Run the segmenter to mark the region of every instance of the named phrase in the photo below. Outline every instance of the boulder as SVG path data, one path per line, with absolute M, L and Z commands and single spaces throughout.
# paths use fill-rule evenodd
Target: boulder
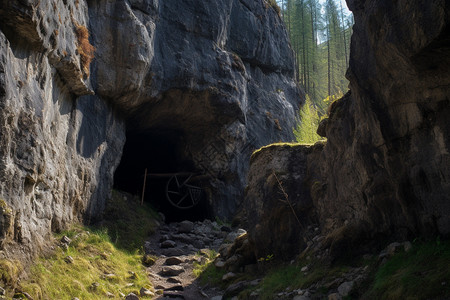
M 315 219 L 313 204 L 310 194 L 311 190 L 307 168 L 308 160 L 314 159 L 323 148 L 323 144 L 319 143 L 313 146 L 307 146 L 295 144 L 276 144 L 265 147 L 252 154 L 248 180 L 249 184 L 247 189 L 243 206 L 246 215 L 248 230 L 248 239 L 254 250 L 257 259 L 270 256 L 274 258 L 287 260 L 293 257 L 306 247 L 306 242 L 303 238 L 305 228 Z

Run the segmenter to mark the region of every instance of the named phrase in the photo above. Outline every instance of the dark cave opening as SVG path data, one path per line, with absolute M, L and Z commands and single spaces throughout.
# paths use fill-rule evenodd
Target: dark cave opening
M 183 135 L 179 132 L 159 130 L 142 132 L 134 131 L 127 133 L 121 161 L 114 175 L 114 188 L 142 197 L 144 182 L 144 177 L 146 177 L 144 201 L 152 206 L 155 210 L 164 214 L 167 222 L 176 222 L 184 220 L 201 221 L 211 217 L 210 209 L 208 203 L 206 193 L 201 182 L 182 184 L 189 177 L 188 173 L 195 173 L 196 169 L 194 165 L 183 153 L 184 145 Z M 193 199 L 198 202 L 194 206 Z M 147 176 L 144 175 L 147 168 Z M 180 174 L 175 176 L 172 174 Z

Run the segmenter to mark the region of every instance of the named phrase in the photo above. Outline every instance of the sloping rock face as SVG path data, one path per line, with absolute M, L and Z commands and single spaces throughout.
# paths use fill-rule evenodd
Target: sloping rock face
M 80 0 L 24 1 L 0 0 L 0 202 L 0 248 L 3 257 L 37 251 L 52 230 L 59 230 L 76 220 L 88 222 L 99 217 L 113 183 L 113 174 L 120 160 L 126 132 L 164 135 L 168 141 L 176 140 L 180 161 L 187 161 L 193 171 L 209 173 L 210 204 L 215 215 L 230 217 L 240 200 L 248 167 L 249 153 L 256 147 L 279 140 L 291 140 L 296 111 L 302 99 L 295 82 L 294 59 L 281 18 L 265 1 L 230 0 L 214 1 L 172 0 L 84 1 Z
M 96 96 L 89 96 L 92 92 L 86 80 L 89 70 L 83 68 L 76 29 L 87 25 L 87 7 L 84 2 L 68 1 L 67 5 L 60 1 L 2 1 L 0 7 L 1 24 L 0 45 L 0 196 L 3 207 L 0 211 L 0 249 L 4 249 L 2 256 L 16 256 L 33 254 L 46 242 L 51 231 L 60 230 L 70 222 L 88 220 L 98 217 L 110 192 L 113 172 L 120 159 L 119 155 L 124 142 L 124 122 L 116 118 L 112 108 Z
M 318 217 L 322 236 L 327 236 L 321 245 L 330 249 L 330 253 L 334 258 L 358 252 L 372 251 L 390 241 L 417 237 L 450 236 L 450 109 L 450 1 L 355 1 L 348 0 L 349 7 L 354 12 L 355 22 L 351 45 L 350 67 L 347 74 L 351 91 L 331 106 L 329 119 L 321 124 L 320 132 L 328 139 L 321 153 L 308 154 L 301 148 L 293 147 L 288 150 L 271 150 L 286 158 L 276 158 L 268 161 L 283 161 L 295 156 L 304 166 L 295 171 L 290 168 L 292 164 L 281 164 L 278 172 L 287 174 L 286 182 L 297 181 L 298 185 L 310 194 L 313 207 L 299 220 L 303 223 Z M 249 237 L 253 238 L 256 253 L 262 243 L 266 253 L 274 253 L 285 236 L 276 234 L 261 238 L 259 227 L 265 220 L 277 217 L 279 222 L 271 228 L 296 227 L 291 221 L 276 215 L 277 210 L 282 210 L 283 203 L 272 205 L 273 200 L 263 195 L 267 193 L 270 174 L 261 171 L 261 164 L 256 160 L 252 162 L 249 174 L 260 178 L 249 177 L 251 182 L 261 185 L 259 200 L 255 199 L 255 194 L 250 186 L 244 203 L 258 211 L 258 207 L 269 206 L 262 212 L 254 215 L 254 210 L 247 211 Z M 295 191 L 288 194 L 294 203 L 308 202 L 309 196 L 297 200 Z M 306 246 L 301 239 L 296 246 L 301 249 Z M 272 231 L 266 225 L 267 235 Z M 264 213 L 268 217 L 257 219 Z
M 317 221 L 311 196 L 308 169 L 308 160 L 317 160 L 323 148 L 323 143 L 312 146 L 293 144 L 276 144 L 264 147 L 253 154 L 251 158 L 251 166 L 248 177 L 248 185 L 243 206 L 246 224 L 251 230 L 249 234 L 249 240 L 258 259 L 263 259 L 270 255 L 277 259 L 287 260 L 293 257 L 306 247 L 308 240 L 306 228 Z
M 351 45 L 350 67 L 348 74 L 351 92 L 333 105 L 326 131 L 328 139 L 322 158 L 325 163 L 322 170 L 323 196 L 315 199 L 322 222 L 331 228 L 348 227 L 360 228 L 361 238 L 405 238 L 422 234 L 450 235 L 450 124 L 448 120 L 450 106 L 450 1 L 347 1 L 354 14 L 355 22 Z
M 210 174 L 211 178 L 205 185 L 211 196 L 209 205 L 214 215 L 224 218 L 231 218 L 241 200 L 251 151 L 263 145 L 277 141 L 291 141 L 296 111 L 302 100 L 295 82 L 294 59 L 282 21 L 271 6 L 262 0 L 182 1 L 96 1 L 88 6 L 94 45 L 102 45 L 96 52 L 96 65 L 93 72 L 96 77 L 95 89 L 98 95 L 110 100 L 120 107 L 128 121 L 128 131 L 144 135 L 164 132 L 166 140 L 178 144 L 177 159 L 184 162 L 189 168 L 170 171 L 192 171 Z M 132 174 L 144 174 L 144 167 L 139 170 L 133 170 Z M 154 172 L 154 166 L 148 165 L 149 172 Z

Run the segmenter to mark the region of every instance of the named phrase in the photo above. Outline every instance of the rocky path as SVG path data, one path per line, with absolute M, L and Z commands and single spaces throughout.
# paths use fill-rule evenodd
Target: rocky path
M 197 277 L 193 274 L 194 262 L 200 263 L 204 263 L 212 249 L 217 252 L 224 238 L 230 229 L 224 225 L 221 229 L 216 222 L 206 220 L 202 222 L 196 222 L 184 221 L 179 223 L 163 224 L 158 229 L 145 243 L 145 252 L 149 260 L 155 260 L 148 270 L 156 293 L 156 299 L 183 299 L 190 300 L 209 299 L 213 298 L 220 299 L 223 292 L 214 288 L 201 286 Z

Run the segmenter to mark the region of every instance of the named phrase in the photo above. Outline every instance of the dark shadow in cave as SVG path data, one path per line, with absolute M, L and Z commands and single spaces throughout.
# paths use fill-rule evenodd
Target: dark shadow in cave
M 121 161 L 114 175 L 114 188 L 128 192 L 132 194 L 141 196 L 143 187 L 145 170 L 147 167 L 147 176 L 144 201 L 148 203 L 158 211 L 163 213 L 166 218 L 166 222 L 175 222 L 185 220 L 197 221 L 212 217 L 204 191 L 202 194 L 197 205 L 188 209 L 180 209 L 171 204 L 166 196 L 167 181 L 171 178 L 169 174 L 181 172 L 196 172 L 195 167 L 192 161 L 186 159 L 183 153 L 184 143 L 183 136 L 180 132 L 159 130 L 142 132 L 133 131 L 127 133 Z M 153 174 L 166 174 L 163 176 L 156 176 Z M 198 186 L 202 186 L 199 182 Z

